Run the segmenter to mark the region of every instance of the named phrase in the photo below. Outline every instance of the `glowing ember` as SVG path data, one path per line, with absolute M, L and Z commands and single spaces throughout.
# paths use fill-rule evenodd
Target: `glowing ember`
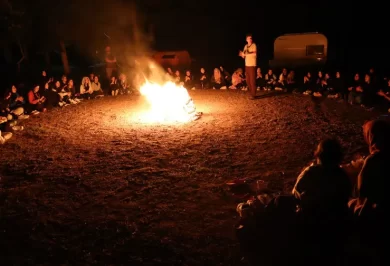
M 145 96 L 151 107 L 150 111 L 145 119 L 149 121 L 164 122 L 168 121 L 173 122 L 188 122 L 194 120 L 199 117 L 201 113 L 197 113 L 194 103 L 185 88 L 172 82 L 166 82 L 165 84 L 161 85 L 147 81 L 140 89 L 141 94 Z

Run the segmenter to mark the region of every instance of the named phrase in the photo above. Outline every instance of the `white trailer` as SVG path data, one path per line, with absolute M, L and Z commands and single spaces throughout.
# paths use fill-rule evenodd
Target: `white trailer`
M 277 37 L 274 43 L 274 59 L 269 61 L 270 67 L 274 68 L 283 67 L 291 67 L 315 65 L 322 65 L 326 63 L 327 59 L 328 45 L 328 41 L 325 35 L 317 32 L 313 33 L 301 33 L 287 34 Z

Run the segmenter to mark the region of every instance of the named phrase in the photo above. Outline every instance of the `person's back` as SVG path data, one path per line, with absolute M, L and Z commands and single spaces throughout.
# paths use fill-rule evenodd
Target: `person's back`
M 352 191 L 351 183 L 347 174 L 340 166 L 342 159 L 342 153 L 340 144 L 335 140 L 329 139 L 323 141 L 319 144 L 315 153 L 316 162 L 304 170 L 299 176 L 293 190 L 293 194 L 297 200 L 297 203 L 300 208 L 298 212 L 298 221 L 296 231 L 298 232 L 296 237 L 299 244 L 299 248 L 296 253 L 301 253 L 302 264 L 311 264 L 311 257 L 320 257 L 323 264 L 335 264 L 341 253 L 343 253 L 345 240 L 348 235 L 348 201 Z
M 388 166 L 390 162 L 390 143 L 389 139 L 390 133 L 390 122 L 382 120 L 374 120 L 368 122 L 363 125 L 363 132 L 365 140 L 369 147 L 370 154 L 365 160 L 357 181 L 357 187 L 358 197 L 351 200 L 349 204 L 356 218 L 354 231 L 359 234 L 359 247 L 362 249 L 371 249 L 376 251 L 376 258 L 383 259 L 386 254 L 382 243 L 387 240 L 385 232 L 387 230 L 388 220 L 386 213 L 385 190 L 388 190 L 388 181 L 389 173 Z
M 368 203 L 372 206 L 380 207 L 384 205 L 385 199 L 385 190 L 388 188 L 387 181 L 389 174 L 388 166 L 390 162 L 390 144 L 389 142 L 390 126 L 389 122 L 381 120 L 367 122 L 363 127 L 365 140 L 369 146 L 370 154 L 366 159 L 359 175 L 357 184 L 359 200 L 358 205 L 363 206 L 364 202 Z
M 336 140 L 329 139 L 323 141 L 319 144 L 315 153 L 317 162 L 306 168 L 299 176 L 294 187 L 293 194 L 298 200 L 302 212 L 305 216 L 320 217 L 332 216 L 332 217 L 346 214 L 348 209 L 348 201 L 352 191 L 350 180 L 346 172 L 339 166 L 342 159 L 342 153 L 340 145 Z
M 351 184 L 348 176 L 344 170 L 337 166 L 327 166 L 320 164 L 313 164 L 304 170 L 299 177 L 293 190 L 295 197 L 299 199 L 301 209 L 305 216 L 319 216 L 323 217 L 325 216 L 344 215 L 347 211 L 347 206 L 351 191 Z

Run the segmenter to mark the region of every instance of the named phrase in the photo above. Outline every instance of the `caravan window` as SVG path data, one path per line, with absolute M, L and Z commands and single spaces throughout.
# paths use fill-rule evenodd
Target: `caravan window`
M 169 55 L 164 55 L 163 54 L 162 59 L 174 59 L 175 57 L 175 55 L 173 54 L 167 54 Z
M 309 56 L 319 56 L 324 55 L 324 45 L 309 45 L 307 46 L 306 47 L 306 55 Z

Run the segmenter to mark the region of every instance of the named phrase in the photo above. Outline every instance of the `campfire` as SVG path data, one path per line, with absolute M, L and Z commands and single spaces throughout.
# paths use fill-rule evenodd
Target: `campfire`
M 141 86 L 140 91 L 141 95 L 145 96 L 150 105 L 150 109 L 144 118 L 148 122 L 180 122 L 184 123 L 196 120 L 201 117 L 202 113 L 196 111 L 196 107 L 187 90 L 182 86 L 169 81 L 161 85 L 157 83 L 147 81 Z

